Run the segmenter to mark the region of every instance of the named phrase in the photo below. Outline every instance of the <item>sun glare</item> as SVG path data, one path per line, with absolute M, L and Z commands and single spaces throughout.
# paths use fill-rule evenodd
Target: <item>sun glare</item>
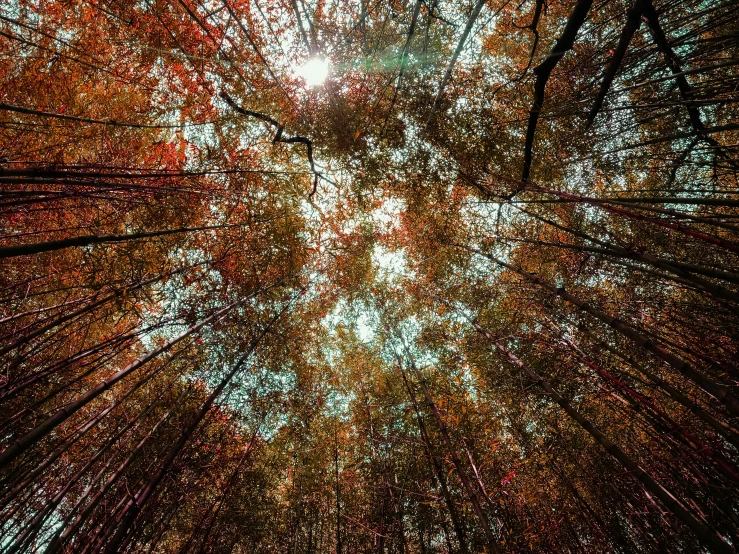
M 306 86 L 311 87 L 315 87 L 323 84 L 328 76 L 329 70 L 329 62 L 325 59 L 313 58 L 300 67 L 295 70 L 296 75 L 304 79 Z

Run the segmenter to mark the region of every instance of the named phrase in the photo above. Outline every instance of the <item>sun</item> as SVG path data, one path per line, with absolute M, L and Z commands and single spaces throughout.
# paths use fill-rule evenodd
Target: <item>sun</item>
M 315 58 L 309 60 L 303 65 L 295 69 L 295 74 L 300 77 L 303 78 L 307 87 L 317 87 L 324 83 L 328 76 L 330 63 L 327 59 Z

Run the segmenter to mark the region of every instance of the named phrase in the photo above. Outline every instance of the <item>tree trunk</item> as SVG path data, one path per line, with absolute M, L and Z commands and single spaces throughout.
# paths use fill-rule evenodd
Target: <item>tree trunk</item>
M 509 351 L 492 335 L 478 324 L 474 327 L 489 340 L 533 381 L 544 389 L 547 394 L 564 409 L 567 414 L 574 420 L 613 456 L 623 467 L 640 481 L 648 491 L 655 495 L 673 514 L 695 533 L 700 542 L 713 552 L 731 554 L 736 551 L 729 545 L 714 531 L 697 518 L 670 493 L 591 423 L 585 418 L 560 395 L 553 389 L 547 380 L 541 377 Z

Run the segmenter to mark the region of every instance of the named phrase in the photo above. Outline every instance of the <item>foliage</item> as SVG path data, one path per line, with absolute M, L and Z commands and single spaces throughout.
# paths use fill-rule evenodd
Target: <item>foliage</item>
M 739 223 L 736 4 L 716 0 L 571 2 L 308 0 L 17 0 L 0 8 L 0 552 L 291 552 L 379 553 L 494 552 L 733 552 L 739 541 Z M 297 70 L 310 60 L 329 60 L 329 77 L 317 87 L 308 87 Z

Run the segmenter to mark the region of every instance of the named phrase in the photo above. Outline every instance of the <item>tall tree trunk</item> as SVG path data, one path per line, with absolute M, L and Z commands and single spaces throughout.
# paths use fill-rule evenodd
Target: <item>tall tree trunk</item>
M 112 475 L 107 479 L 103 485 L 93 496 L 90 501 L 77 516 L 71 525 L 64 527 L 71 517 L 67 518 L 56 532 L 46 547 L 44 554 L 53 554 L 63 548 L 65 544 L 90 515 L 113 484 L 117 482 L 124 472 L 138 456 L 144 447 L 155 434 L 160 427 L 166 423 L 175 411 L 190 393 L 192 386 L 188 386 L 180 395 L 171 408 L 166 411 L 149 431 L 128 454 L 124 460 L 120 463 Z M 88 487 L 77 501 L 70 512 L 70 516 L 76 512 L 92 491 L 96 482 L 104 475 L 105 468 L 103 467 L 91 481 Z
M 119 519 L 120 523 L 115 533 L 105 548 L 106 554 L 115 554 L 129 532 L 137 516 L 148 500 L 154 493 L 176 458 L 187 443 L 197 427 L 207 414 L 216 400 L 253 353 L 262 339 L 272 328 L 277 321 L 285 312 L 290 304 L 288 303 L 268 324 L 260 334 L 255 338 L 247 351 L 227 374 L 206 400 L 180 436 L 177 442 L 165 459 L 149 480 L 126 505 Z
M 438 459 L 434 453 L 433 445 L 431 443 L 414 393 L 411 388 L 404 370 L 400 365 L 401 374 L 407 391 L 413 405 L 417 420 L 421 437 L 433 471 L 439 484 L 444 500 L 450 515 L 459 546 L 460 552 L 465 553 L 468 551 L 465 533 L 460 521 L 458 513 L 450 494 L 447 483 L 444 471 Z
M 89 246 L 94 244 L 123 242 L 145 238 L 151 238 L 170 235 L 232 227 L 232 225 L 223 224 L 221 225 L 194 227 L 185 227 L 169 230 L 152 231 L 118 235 L 87 235 L 33 244 L 0 247 L 0 259 L 21 256 L 36 254 L 73 247 Z
M 420 372 L 416 367 L 414 362 L 410 359 L 410 365 L 413 369 L 415 373 L 427 404 L 433 416 L 444 443 L 450 456 L 464 488 L 466 492 L 486 538 L 487 547 L 494 553 L 500 553 L 500 549 L 494 535 L 489 521 L 480 503 L 474 488 L 466 474 L 466 470 L 462 464 L 449 434 L 446 426 Z M 403 361 L 399 359 L 399 364 Z
M 610 454 L 629 472 L 637 478 L 649 492 L 653 494 L 679 519 L 694 532 L 701 543 L 714 552 L 731 554 L 736 551 L 708 526 L 702 522 L 671 494 L 589 421 L 585 418 L 551 387 L 548 381 L 540 376 L 503 346 L 494 336 L 477 323 L 474 328 L 490 341 L 534 382 L 543 388 L 548 395 L 564 409 L 566 413 L 597 441 Z
M 8 465 L 27 449 L 35 444 L 60 424 L 112 386 L 164 352 L 165 352 L 184 339 L 190 336 L 206 325 L 215 320 L 221 319 L 237 306 L 242 304 L 262 291 L 260 290 L 219 310 L 147 354 L 141 357 L 77 398 L 58 411 L 52 416 L 15 442 L 0 454 L 0 468 Z
M 337 421 L 334 424 L 334 460 L 335 482 L 335 494 L 336 516 L 336 554 L 342 554 L 341 518 L 341 493 L 339 479 L 339 473 L 338 458 L 339 460 L 337 429 L 336 430 Z
M 647 337 L 629 325 L 613 317 L 583 301 L 569 293 L 562 287 L 557 287 L 534 275 L 485 253 L 472 249 L 468 249 L 487 258 L 499 265 L 516 273 L 528 280 L 540 286 L 552 294 L 558 296 L 611 327 L 670 365 L 680 373 L 724 404 L 731 414 L 739 416 L 739 401 L 729 390 L 725 385 L 717 384 L 698 372 L 688 363 L 680 359 L 653 342 Z
M 164 389 L 153 399 L 149 403 L 144 410 L 140 412 L 117 432 L 91 457 L 85 463 L 51 500 L 39 512 L 9 550 L 7 554 L 14 554 L 21 551 L 25 548 L 25 544 L 36 536 L 44 522 L 56 508 L 73 486 L 77 484 L 82 476 L 104 455 L 109 453 L 109 449 L 127 432 L 146 417 L 161 399 L 172 387 L 176 383 L 177 378 Z M 111 456 L 102 471 L 106 470 L 115 458 Z M 86 497 L 86 490 L 80 498 Z M 91 482 L 96 482 L 98 478 L 93 478 Z

